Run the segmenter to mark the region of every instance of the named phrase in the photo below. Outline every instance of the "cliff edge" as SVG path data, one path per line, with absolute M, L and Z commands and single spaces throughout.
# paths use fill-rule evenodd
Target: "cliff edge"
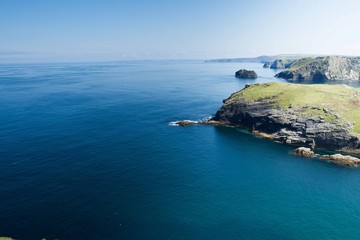
M 343 85 L 308 85 L 284 83 L 267 83 L 261 84 L 248 85 L 243 89 L 234 93 L 228 98 L 224 100 L 224 104 L 217 112 L 213 120 L 224 124 L 246 129 L 258 135 L 286 144 L 299 147 L 307 147 L 356 153 L 360 153 L 360 90 Z
M 360 57 L 331 56 L 324 57 L 318 57 L 314 58 L 310 57 L 297 60 L 290 65 L 289 68 L 275 75 L 275 77 L 282 78 L 293 81 L 322 81 L 320 82 L 335 80 L 345 80 L 349 81 L 356 80 L 360 80 Z

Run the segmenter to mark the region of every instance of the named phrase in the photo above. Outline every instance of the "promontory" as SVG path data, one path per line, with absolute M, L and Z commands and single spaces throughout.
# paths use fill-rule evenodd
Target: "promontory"
M 352 88 L 345 85 L 339 85 L 315 84 L 309 85 L 285 83 L 272 83 L 247 85 L 244 89 L 234 93 L 228 98 L 224 100 L 224 104 L 217 112 L 215 116 L 212 120 L 221 124 L 233 126 L 245 129 L 257 135 L 282 143 L 298 147 L 309 147 L 313 149 L 320 149 L 335 150 L 354 153 L 360 153 L 360 89 Z
M 332 56 L 325 56 L 321 57 L 309 57 L 300 59 L 293 62 L 289 64 L 288 68 L 281 72 L 275 75 L 275 77 L 283 78 L 288 80 L 295 81 L 317 81 L 322 82 L 336 80 L 348 80 L 346 81 L 356 80 L 356 81 L 360 80 L 360 57 Z

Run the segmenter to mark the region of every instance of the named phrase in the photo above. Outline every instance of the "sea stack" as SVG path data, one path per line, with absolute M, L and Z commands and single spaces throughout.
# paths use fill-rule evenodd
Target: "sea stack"
M 251 70 L 242 69 L 238 70 L 235 74 L 235 77 L 245 79 L 256 79 L 258 77 L 255 71 Z

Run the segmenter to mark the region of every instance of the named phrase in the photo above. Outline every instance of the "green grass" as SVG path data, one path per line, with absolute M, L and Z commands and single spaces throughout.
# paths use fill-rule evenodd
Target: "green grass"
M 252 86 L 237 92 L 232 95 L 228 102 L 229 103 L 241 100 L 252 101 L 266 100 L 272 103 L 275 108 L 283 108 L 304 109 L 300 112 L 305 115 L 322 118 L 326 121 L 331 121 L 337 118 L 332 113 L 335 113 L 344 121 L 349 121 L 354 123 L 353 132 L 360 134 L 360 90 L 343 85 L 338 85 L 316 84 L 310 85 L 282 83 L 266 83 L 268 84 L 253 85 Z M 331 113 L 327 112 L 323 109 L 329 109 Z

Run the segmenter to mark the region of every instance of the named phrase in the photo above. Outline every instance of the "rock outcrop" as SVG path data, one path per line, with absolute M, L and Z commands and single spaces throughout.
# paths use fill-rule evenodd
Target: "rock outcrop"
M 339 154 L 340 153 L 330 155 L 324 154 L 326 155 L 315 154 L 310 148 L 301 147 L 294 149 L 292 152 L 292 154 L 303 157 L 310 158 L 315 158 L 333 163 L 334 164 L 349 167 L 359 167 L 360 165 L 360 159 L 352 156 Z
M 269 68 L 270 67 L 270 63 L 269 62 L 265 62 L 267 63 L 264 63 L 263 68 Z
M 295 149 L 291 152 L 295 155 L 298 155 L 299 156 L 311 158 L 316 156 L 314 152 L 309 148 L 303 147 L 299 147 Z
M 256 79 L 257 77 L 257 75 L 255 71 L 243 69 L 238 70 L 235 74 L 235 75 L 237 78 L 252 79 Z
M 275 75 L 275 77 L 283 78 L 288 80 L 295 81 L 319 81 L 342 80 L 360 80 L 360 57 L 327 56 L 326 57 L 306 58 L 301 59 L 296 61 L 287 69 Z
M 335 164 L 350 167 L 359 167 L 360 165 L 360 159 L 352 156 L 339 154 L 334 154 L 332 155 L 323 155 L 319 157 L 320 159 L 325 160 L 326 160 Z
M 217 112 L 213 120 L 229 125 L 246 129 L 252 132 L 260 132 L 265 134 L 270 138 L 275 141 L 298 147 L 317 148 L 333 150 L 350 151 L 359 151 L 360 143 L 354 124 L 357 117 L 352 117 L 360 115 L 359 107 L 360 103 L 359 91 L 355 89 L 341 85 L 309 85 L 278 83 L 270 83 L 266 84 L 260 84 L 248 85 L 242 90 L 231 95 L 228 99 L 224 100 L 224 104 Z M 356 124 L 356 129 L 360 126 Z

